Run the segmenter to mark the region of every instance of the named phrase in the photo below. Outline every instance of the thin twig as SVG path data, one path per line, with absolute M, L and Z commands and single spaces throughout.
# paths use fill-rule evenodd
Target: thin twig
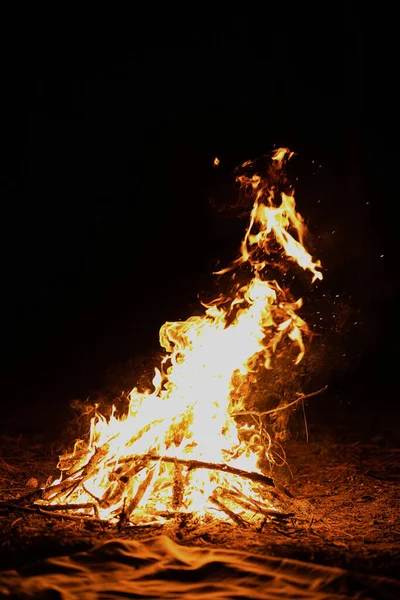
M 28 513 L 31 513 L 50 518 L 71 520 L 74 521 L 83 521 L 104 524 L 108 524 L 107 521 L 92 517 L 88 517 L 83 515 L 60 514 L 56 512 L 53 512 L 39 508 L 33 508 L 25 506 L 20 506 L 15 504 L 9 503 L 3 503 L 3 506 L 13 511 L 20 511 Z
M 302 400 L 302 407 L 304 422 L 305 425 L 306 439 L 307 444 L 309 441 L 308 427 L 307 422 L 304 403 L 304 397 Z
M 82 485 L 82 487 L 84 491 L 98 503 L 100 503 L 100 501 L 101 499 L 96 496 L 86 488 L 86 487 L 83 482 Z M 94 504 L 93 502 L 93 506 L 97 506 Z
M 235 416 L 254 415 L 263 416 L 285 410 L 290 407 L 304 400 L 317 395 L 325 391 L 328 387 L 328 384 L 326 386 L 314 392 L 310 393 L 306 395 L 302 394 L 296 399 L 289 403 L 285 405 L 279 406 L 277 408 L 266 411 L 243 411 L 231 413 L 231 416 Z
M 74 510 L 87 508 L 94 509 L 94 503 L 66 503 L 64 504 L 44 504 L 36 505 L 37 507 L 47 511 L 51 511 L 51 512 L 55 511 Z

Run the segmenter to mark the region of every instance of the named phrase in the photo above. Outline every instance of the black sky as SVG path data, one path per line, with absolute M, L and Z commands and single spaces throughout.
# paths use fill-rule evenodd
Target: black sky
M 192 24 L 180 38 L 173 33 L 121 48 L 106 36 L 78 45 L 73 41 L 53 51 L 39 42 L 24 49 L 22 62 L 3 60 L 8 68 L 3 84 L 1 193 L 2 197 L 3 347 L 5 373 L 3 403 L 11 413 L 33 405 L 54 415 L 71 397 L 84 395 L 101 383 L 104 371 L 156 346 L 158 328 L 164 321 L 188 317 L 188 306 L 207 283 L 218 258 L 230 258 L 240 238 L 242 223 L 214 213 L 209 196 L 220 201 L 230 195 L 229 174 L 239 162 L 270 151 L 274 144 L 288 146 L 299 152 L 299 206 L 315 236 L 314 245 L 328 267 L 326 292 L 353 297 L 349 302 L 360 306 L 361 333 L 348 330 L 349 346 L 355 358 L 351 388 L 364 395 L 361 373 L 369 370 L 368 388 L 392 390 L 393 378 L 377 362 L 394 341 L 393 327 L 387 327 L 395 312 L 397 242 L 393 221 L 386 211 L 393 202 L 396 149 L 387 140 L 394 106 L 384 93 L 386 81 L 373 43 L 365 33 L 358 15 L 338 10 L 322 16 L 320 26 L 279 23 L 254 29 L 238 15 L 226 17 L 209 29 Z M 211 165 L 215 155 L 222 159 L 218 174 Z M 340 374 L 338 388 L 349 384 Z

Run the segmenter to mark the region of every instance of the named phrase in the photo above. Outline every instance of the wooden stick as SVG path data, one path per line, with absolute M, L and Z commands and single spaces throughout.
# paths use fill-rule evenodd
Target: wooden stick
M 22 512 L 31 513 L 50 518 L 71 520 L 74 521 L 83 521 L 103 524 L 108 525 L 108 521 L 102 520 L 94 517 L 90 517 L 82 515 L 59 514 L 59 513 L 46 510 L 39 508 L 33 508 L 25 506 L 20 506 L 15 504 L 9 503 L 4 503 L 3 506 L 12 510 L 20 511 Z
M 129 447 L 133 445 L 146 433 L 153 427 L 158 424 L 162 423 L 162 419 L 158 419 L 149 423 L 143 427 L 126 443 L 126 447 Z
M 85 467 L 81 478 L 76 483 L 68 492 L 66 499 L 70 496 L 80 484 L 82 484 L 90 477 L 100 461 L 105 457 L 109 449 L 106 443 L 102 446 L 95 449 L 95 452 L 90 459 Z
M 276 487 L 273 479 L 257 472 L 249 472 L 226 464 L 216 463 L 212 463 L 204 461 L 181 459 L 173 457 L 153 455 L 149 454 L 147 456 L 150 461 L 157 461 L 169 463 L 177 463 L 186 466 L 190 472 L 190 470 L 205 468 L 204 469 L 220 471 L 238 476 L 252 481 L 256 483 L 260 483 L 267 486 Z
M 100 499 L 98 504 L 103 508 L 108 508 L 112 505 L 117 503 L 123 495 L 124 489 L 122 483 L 119 481 L 113 481 L 108 487 L 103 495 Z
M 64 454 L 59 457 L 58 466 L 59 470 L 63 472 L 68 472 L 70 468 L 76 464 L 78 460 L 84 457 L 88 453 L 89 449 L 86 447 L 77 452 L 72 452 Z
M 295 513 L 286 513 L 270 509 L 253 500 L 241 492 L 230 490 L 224 490 L 222 494 L 224 498 L 227 497 L 233 500 L 241 506 L 246 509 L 266 516 L 275 518 L 279 520 L 286 520 L 291 517 Z
M 55 498 L 62 493 L 67 491 L 75 485 L 77 479 L 72 479 L 72 477 L 81 471 L 84 471 L 84 467 L 81 467 L 74 472 L 67 476 L 63 478 L 64 479 L 57 484 L 42 488 L 42 494 L 41 498 L 45 497 L 46 499 L 53 494 L 54 498 Z
M 95 449 L 94 453 L 84 467 L 82 467 L 82 475 L 79 479 L 74 479 L 70 481 L 69 476 L 58 484 L 48 487 L 43 490 L 43 496 L 45 499 L 58 497 L 63 493 L 67 493 L 66 498 L 68 498 L 75 490 L 82 483 L 91 475 L 101 459 L 107 454 L 109 448 L 104 445 Z M 79 469 L 74 473 L 78 473 L 81 469 Z
M 134 497 L 128 505 L 124 510 L 124 514 L 128 520 L 132 513 L 137 507 L 142 499 L 152 480 L 155 472 L 154 468 L 149 471 L 146 477 L 141 483 L 138 487 L 137 491 Z
M 246 528 L 250 525 L 241 517 L 232 511 L 221 502 L 214 492 L 209 499 L 212 503 L 219 507 L 231 520 L 241 527 Z
M 93 506 L 97 511 L 97 506 L 100 502 L 100 498 L 99 498 L 87 489 L 83 482 L 82 484 L 82 487 L 85 492 L 96 501 L 96 503 L 98 504 L 93 504 Z
M 172 507 L 176 510 L 180 508 L 183 502 L 184 492 L 184 486 L 182 472 L 182 466 L 176 460 L 174 463 L 174 479 L 173 488 L 172 503 Z
M 319 394 L 325 391 L 328 387 L 328 384 L 326 386 L 314 392 L 312 392 L 306 395 L 301 393 L 298 398 L 289 403 L 270 410 L 264 411 L 258 412 L 260 411 L 242 411 L 231 413 L 231 416 L 239 416 L 250 415 L 263 416 L 284 410 L 306 399 L 310 398 Z
M 249 479 L 257 483 L 260 483 L 266 486 L 275 487 L 274 479 L 259 473 L 246 471 L 226 464 L 218 463 L 212 463 L 205 461 L 175 458 L 177 457 L 160 456 L 153 454 L 148 454 L 146 455 L 133 455 L 123 458 L 119 463 L 131 461 L 137 459 L 141 459 L 145 462 L 142 467 L 143 469 L 147 462 L 154 461 L 179 464 L 186 466 L 190 472 L 190 470 L 205 468 L 204 469 L 221 471 Z
M 98 518 L 100 517 L 98 507 L 99 502 L 99 498 L 98 498 L 88 490 L 87 489 L 83 483 L 82 482 L 82 486 L 85 492 L 90 496 L 96 501 L 96 503 L 92 503 L 93 508 L 94 516 Z
M 47 505 L 49 504 L 43 505 L 45 504 L 35 505 L 40 509 L 48 511 L 73 510 L 87 508 L 93 509 L 96 505 L 93 503 L 67 503 L 63 504 L 53 504 Z

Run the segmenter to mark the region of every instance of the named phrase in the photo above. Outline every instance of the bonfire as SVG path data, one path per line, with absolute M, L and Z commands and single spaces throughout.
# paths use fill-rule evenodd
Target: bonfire
M 160 331 L 160 342 L 165 354 L 159 367 L 155 371 L 151 389 L 132 389 L 128 408 L 124 415 L 115 410 L 108 419 L 97 412 L 91 421 L 89 439 L 77 441 L 72 452 L 62 455 L 59 460 L 60 477 L 49 486 L 37 492 L 37 509 L 57 511 L 79 518 L 106 520 L 111 523 L 142 525 L 163 522 L 178 515 L 186 517 L 228 519 L 245 527 L 255 515 L 264 518 L 288 518 L 273 501 L 283 491 L 270 476 L 271 448 L 272 440 L 265 424 L 267 414 L 288 409 L 288 404 L 260 412 L 249 410 L 249 395 L 260 371 L 271 372 L 274 367 L 274 357 L 283 346 L 291 346 L 295 365 L 301 361 L 306 351 L 307 325 L 299 314 L 303 300 L 295 300 L 272 273 L 285 271 L 292 263 L 309 273 L 312 282 L 322 279 L 321 265 L 306 249 L 304 239 L 306 228 L 302 217 L 296 210 L 294 192 L 285 175 L 285 165 L 293 154 L 286 149 L 278 149 L 271 155 L 267 173 L 255 173 L 255 163 L 247 162 L 238 169 L 237 181 L 250 206 L 248 223 L 238 257 L 230 265 L 216 273 L 230 278 L 229 291 L 203 306 L 203 314 L 184 321 L 164 323 Z M 290 404 L 297 402 L 305 396 L 298 395 Z

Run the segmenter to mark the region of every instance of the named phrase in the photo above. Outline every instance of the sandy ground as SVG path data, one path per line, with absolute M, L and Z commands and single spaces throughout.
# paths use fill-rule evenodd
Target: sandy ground
M 232 549 L 239 548 L 259 554 L 298 559 L 382 576 L 397 577 L 400 569 L 400 446 L 394 437 L 382 435 L 367 439 L 352 432 L 341 431 L 339 435 L 311 434 L 309 442 L 293 441 L 286 445 L 287 465 L 275 468 L 272 474 L 276 481 L 290 490 L 295 498 L 287 500 L 287 508 L 295 514 L 285 522 L 279 523 L 267 519 L 260 525 L 255 523 L 244 529 L 227 519 L 224 523 L 212 519 L 191 521 L 172 519 L 164 525 L 147 527 L 125 527 L 118 532 L 114 526 L 45 517 L 20 511 L 0 505 L 0 561 L 2 570 L 28 564 L 41 558 L 66 554 L 91 548 L 95 544 L 115 537 L 141 540 L 157 534 L 165 534 L 181 544 Z M 26 435 L 16 438 L 0 437 L 0 501 L 10 501 L 46 483 L 48 476 L 56 476 L 57 448 L 40 438 Z

